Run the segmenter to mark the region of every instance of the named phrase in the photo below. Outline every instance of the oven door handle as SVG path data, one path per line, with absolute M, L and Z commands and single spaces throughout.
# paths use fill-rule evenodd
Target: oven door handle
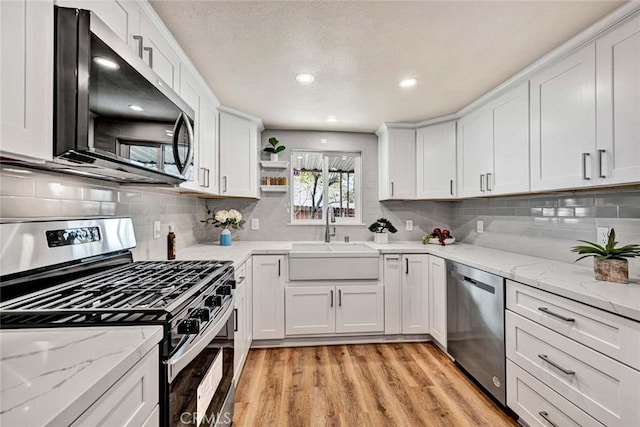
M 230 318 L 231 314 L 234 310 L 234 305 L 232 300 L 221 317 L 215 324 L 208 327 L 203 334 L 194 341 L 179 348 L 171 358 L 164 363 L 168 366 L 168 380 L 170 384 L 186 366 L 202 352 L 208 345 L 220 332 L 226 325 Z

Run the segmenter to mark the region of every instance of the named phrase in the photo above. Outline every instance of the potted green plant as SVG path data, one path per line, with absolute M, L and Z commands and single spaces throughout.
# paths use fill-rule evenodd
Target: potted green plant
M 385 218 L 378 219 L 368 227 L 369 231 L 374 232 L 374 239 L 375 243 L 384 244 L 388 243 L 388 233 L 396 233 L 398 230 L 394 227 L 390 221 Z
M 270 153 L 270 160 L 273 161 L 278 161 L 278 154 L 286 149 L 287 148 L 283 145 L 278 145 L 279 143 L 278 139 L 274 137 L 270 137 L 272 138 L 269 138 L 268 142 L 270 146 L 265 147 L 263 151 L 269 153 Z
M 584 256 L 579 257 L 576 262 L 584 258 L 590 257 L 594 257 L 594 270 L 596 280 L 628 284 L 628 258 L 632 258 L 640 256 L 640 245 L 634 244 L 617 247 L 618 242 L 615 241 L 615 232 L 613 228 L 609 232 L 606 245 L 604 246 L 588 241 L 578 240 L 586 244 L 573 247 L 572 251 Z

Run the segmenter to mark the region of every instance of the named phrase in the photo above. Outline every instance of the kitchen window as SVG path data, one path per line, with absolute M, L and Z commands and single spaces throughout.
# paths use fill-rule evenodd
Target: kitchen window
M 332 208 L 337 224 L 361 224 L 361 154 L 354 152 L 325 152 L 292 150 L 291 154 L 292 174 L 290 182 L 291 188 L 291 224 L 324 224 L 327 207 Z

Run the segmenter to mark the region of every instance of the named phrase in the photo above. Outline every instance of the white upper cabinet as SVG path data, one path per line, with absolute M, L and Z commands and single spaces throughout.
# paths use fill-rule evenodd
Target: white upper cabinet
M 48 160 L 52 158 L 53 112 L 53 59 L 54 37 L 53 28 L 54 22 L 52 1 L 20 1 L 0 1 L 0 63 L 1 111 L 0 153 L 9 157 L 16 157 L 33 160 Z
M 536 74 L 530 81 L 531 89 L 530 109 L 531 113 L 531 191 L 537 191 L 582 187 L 594 184 L 597 176 L 594 169 L 596 124 L 595 97 L 595 45 L 591 43 L 562 60 Z
M 259 131 L 257 121 L 225 111 L 220 111 L 220 135 L 219 139 L 220 151 L 220 194 L 227 196 L 250 197 L 257 198 L 258 190 L 257 174 L 258 170 L 258 135 Z
M 530 191 L 529 173 L 529 87 L 528 82 L 518 86 L 501 96 L 492 103 L 493 117 L 493 170 L 487 180 L 487 190 L 490 195 L 521 193 Z
M 218 190 L 217 161 L 217 112 L 215 100 L 209 94 L 208 88 L 200 84 L 183 62 L 180 66 L 180 80 L 179 93 L 183 100 L 195 111 L 195 122 L 194 133 L 195 140 L 193 166 L 186 174 L 187 180 L 179 187 L 204 193 L 217 194 Z
M 529 114 L 528 83 L 524 83 L 503 94 L 459 121 L 458 152 L 459 195 L 465 197 L 518 193 L 529 191 Z
M 416 145 L 416 129 L 390 127 L 386 124 L 378 133 L 379 141 L 378 145 L 379 153 L 379 200 L 401 199 L 416 199 L 416 171 L 415 167 Z
M 464 117 L 458 123 L 458 195 L 462 197 L 472 197 L 486 194 L 486 176 L 493 168 L 493 115 L 490 106 L 484 106 Z
M 596 59 L 597 81 L 596 86 L 597 104 L 597 171 L 594 175 L 598 184 L 610 184 L 640 182 L 640 15 L 639 15 L 610 32 L 596 42 Z
M 177 52 L 173 50 L 169 43 L 162 34 L 150 21 L 144 14 L 140 13 L 139 18 L 139 28 L 142 39 L 139 43 L 142 47 L 142 58 L 166 84 L 175 90 L 178 85 L 180 60 Z
M 424 127 L 417 129 L 416 136 L 416 163 L 417 199 L 447 199 L 455 197 L 456 193 L 456 123 L 452 121 Z
M 94 13 L 124 42 L 137 54 L 139 54 L 139 44 L 137 40 L 134 36 L 139 36 L 139 17 L 140 11 L 135 2 L 128 0 L 102 0 L 98 1 L 76 0 L 55 0 L 57 6 L 86 9 L 90 10 Z

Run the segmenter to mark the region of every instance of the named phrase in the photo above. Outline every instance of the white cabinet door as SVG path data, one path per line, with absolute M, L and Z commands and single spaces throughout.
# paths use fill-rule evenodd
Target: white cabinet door
M 385 326 L 384 331 L 386 335 L 402 334 L 402 258 L 400 254 L 394 255 L 389 254 L 383 257 L 384 302 L 385 318 Z
M 415 255 L 403 255 L 402 294 L 402 317 L 403 325 L 402 329 L 404 334 L 424 334 L 429 333 L 429 316 L 428 283 L 428 255 L 424 254 L 417 254 Z
M 257 197 L 258 146 L 257 135 L 257 125 L 250 120 L 221 110 L 220 115 L 220 136 L 219 140 L 220 154 L 220 194 L 229 196 Z
M 415 160 L 416 150 L 415 129 L 389 128 L 385 127 L 379 134 L 378 148 L 379 158 L 378 170 L 379 174 L 379 200 L 398 199 L 416 199 L 416 177 Z
M 214 101 L 205 95 L 201 100 L 201 107 L 199 116 L 199 120 L 198 171 L 197 178 L 199 190 L 212 194 L 219 194 L 218 167 L 218 141 L 217 137 L 218 133 L 218 116 L 216 107 Z
M 128 0 L 101 0 L 97 1 L 77 0 L 55 0 L 57 6 L 78 8 L 90 10 L 101 20 L 125 43 L 138 55 L 140 55 L 139 44 L 133 36 L 139 36 L 139 15 L 140 11 L 135 2 Z
M 246 346 L 246 312 L 247 308 L 246 301 L 246 284 L 242 283 L 237 288 L 234 295 L 234 301 L 235 305 L 234 310 L 235 323 L 234 334 L 234 377 L 237 381 L 240 377 L 241 372 L 245 361 L 248 350 Z
M 456 122 L 448 122 L 418 129 L 416 135 L 416 159 L 417 199 L 447 199 L 455 197 L 456 191 Z
M 284 303 L 284 274 L 286 270 L 285 257 L 280 255 L 255 255 L 253 259 L 253 339 L 283 339 L 285 330 L 284 319 L 285 310 Z
M 306 286 L 304 287 L 289 287 L 285 289 L 286 325 L 286 335 L 332 334 L 336 331 L 335 316 L 335 310 L 336 298 L 334 286 L 324 286 L 314 287 Z
M 596 42 L 597 96 L 597 137 L 598 159 L 596 163 L 599 172 L 595 174 L 598 184 L 610 184 L 640 182 L 640 15 L 610 32 Z
M 337 302 L 335 326 L 338 333 L 352 333 L 383 332 L 384 328 L 384 290 L 383 285 L 346 285 L 342 286 L 336 286 Z
M 143 38 L 142 42 L 143 48 L 142 58 L 155 72 L 161 79 L 173 89 L 177 89 L 178 85 L 180 59 L 178 55 L 159 31 L 142 12 L 139 15 L 139 28 L 140 34 Z
M 428 278 L 429 286 L 430 324 L 430 336 L 445 348 L 447 347 L 447 276 L 445 259 L 429 255 Z
M 52 1 L 20 1 L 0 1 L 0 63 L 1 111 L 0 153 L 9 157 L 13 155 L 38 160 L 48 160 L 52 159 L 53 86 L 54 10 Z
M 581 187 L 595 184 L 596 176 L 593 166 L 595 145 L 595 45 L 591 44 L 537 74 L 530 81 L 531 94 L 530 98 L 531 126 L 531 191 L 538 191 Z
M 487 178 L 487 192 L 492 195 L 528 192 L 530 188 L 529 179 L 529 93 L 528 81 L 504 94 L 492 103 L 493 117 L 493 169 L 486 171 L 492 173 Z
M 473 197 L 487 194 L 486 179 L 486 174 L 493 169 L 493 114 L 490 104 L 462 118 L 458 123 L 458 172 L 458 195 L 462 197 Z

